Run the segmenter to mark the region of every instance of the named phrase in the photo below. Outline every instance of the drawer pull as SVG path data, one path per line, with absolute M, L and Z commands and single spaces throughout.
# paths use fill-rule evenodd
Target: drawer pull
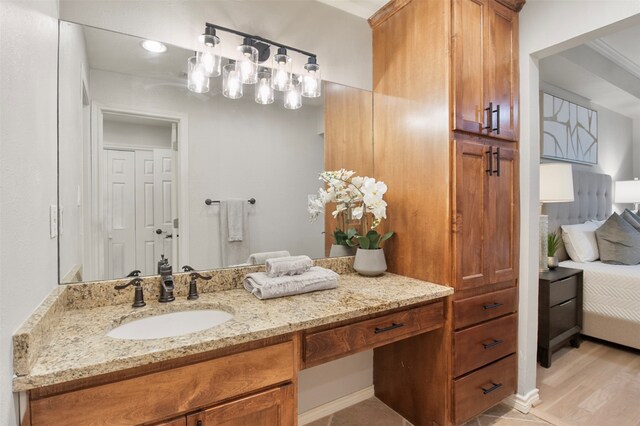
M 572 302 L 574 301 L 574 299 L 570 299 L 562 303 L 557 305 L 559 307 L 567 305 Z
M 504 342 L 502 341 L 504 340 L 494 339 L 493 340 L 493 341 L 489 343 L 482 343 L 483 346 L 485 350 L 496 346 Z
M 494 309 L 499 307 L 504 305 L 503 304 L 503 303 L 498 302 L 494 302 L 494 303 L 484 305 L 483 308 L 486 310 Z
M 393 324 L 387 327 L 376 327 L 374 331 L 375 334 L 386 332 L 399 328 L 403 327 L 405 325 L 402 323 L 391 323 Z
M 495 383 L 491 382 L 492 386 L 488 388 L 481 387 L 482 390 L 484 395 L 488 394 L 498 389 L 503 386 L 502 383 Z

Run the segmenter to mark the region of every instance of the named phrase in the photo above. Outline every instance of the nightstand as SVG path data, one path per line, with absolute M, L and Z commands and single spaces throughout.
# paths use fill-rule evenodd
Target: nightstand
M 579 269 L 574 269 L 559 267 L 554 270 L 550 270 L 539 274 L 539 294 L 538 345 L 537 358 L 541 365 L 548 369 L 551 365 L 552 352 L 568 343 L 577 348 L 580 344 L 580 333 L 582 328 L 583 312 L 583 271 Z

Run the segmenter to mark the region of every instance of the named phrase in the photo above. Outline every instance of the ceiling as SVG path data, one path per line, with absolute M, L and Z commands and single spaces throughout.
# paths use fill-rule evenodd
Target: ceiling
M 631 118 L 640 120 L 640 26 L 635 26 L 594 40 L 585 44 L 549 57 L 540 60 L 540 76 L 541 80 L 584 97 L 597 104 Z
M 342 10 L 346 12 L 367 20 L 370 17 L 390 0 L 316 0 L 318 1 Z

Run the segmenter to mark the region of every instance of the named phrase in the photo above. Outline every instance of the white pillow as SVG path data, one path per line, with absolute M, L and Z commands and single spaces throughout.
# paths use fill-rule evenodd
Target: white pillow
M 597 220 L 591 219 L 593 220 L 589 220 L 588 223 L 592 223 L 596 224 L 597 228 L 598 228 L 603 225 L 606 221 L 607 220 Z
M 586 223 L 573 225 L 565 225 L 561 226 L 562 230 L 562 237 L 567 253 L 573 261 L 582 263 L 594 261 L 600 259 L 595 230 L 600 226 L 596 223 L 592 222 L 584 222 Z

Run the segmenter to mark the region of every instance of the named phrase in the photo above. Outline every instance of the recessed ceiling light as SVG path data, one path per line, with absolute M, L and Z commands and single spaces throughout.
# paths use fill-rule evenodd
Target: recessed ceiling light
M 144 49 L 150 52 L 155 53 L 161 53 L 166 52 L 167 48 L 163 43 L 157 41 L 151 40 L 144 40 L 141 44 Z

